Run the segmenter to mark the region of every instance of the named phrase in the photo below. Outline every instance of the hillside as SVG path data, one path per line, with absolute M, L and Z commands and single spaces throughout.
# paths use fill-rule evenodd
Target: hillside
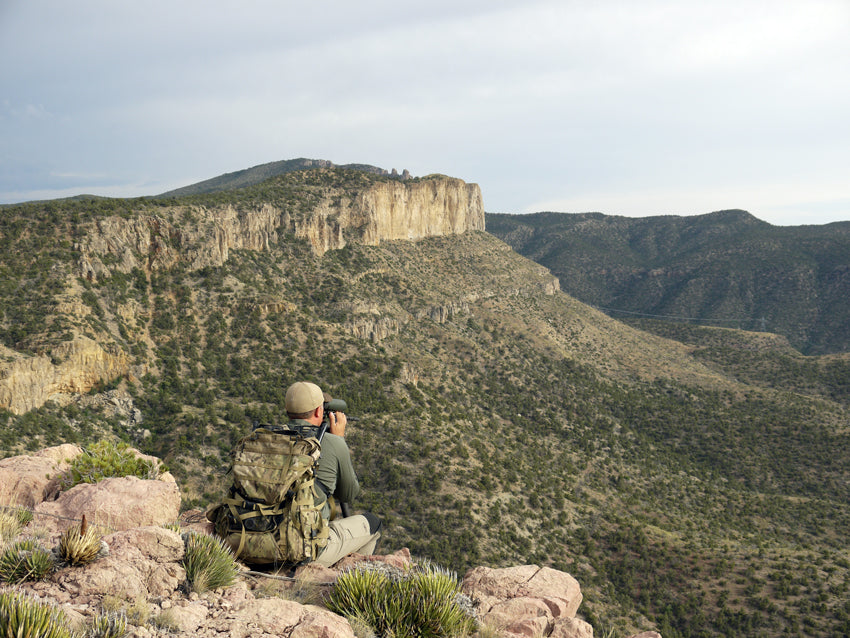
M 258 184 L 274 177 L 280 176 L 290 172 L 320 168 L 336 168 L 361 171 L 378 175 L 390 175 L 385 169 L 363 164 L 352 164 L 342 165 L 338 167 L 328 160 L 321 160 L 300 158 L 262 164 L 246 169 L 225 174 L 161 194 L 158 198 L 181 197 L 192 195 L 206 194 L 242 188 Z
M 311 379 L 348 402 L 357 421 L 348 436 L 367 496 L 356 505 L 385 517 L 384 552 L 404 547 L 462 572 L 469 565 L 546 564 L 578 578 L 585 596 L 581 614 L 599 631 L 622 635 L 655 627 L 666 637 L 734 635 L 840 635 L 850 630 L 848 605 L 850 469 L 847 359 L 802 357 L 763 335 L 734 331 L 658 336 L 623 324 L 561 292 L 556 277 L 478 226 L 474 204 L 450 194 L 469 190 L 455 181 L 398 183 L 383 176 L 340 169 L 292 172 L 244 189 L 179 198 L 58 202 L 9 207 L 1 218 L 4 382 L 10 393 L 37 381 L 37 361 L 70 382 L 56 385 L 46 401 L 18 412 L 0 411 L 0 444 L 5 455 L 64 442 L 88 443 L 110 433 L 166 460 L 182 487 L 185 505 L 203 507 L 221 496 L 229 447 L 256 422 L 282 422 L 284 388 L 295 379 Z M 359 205 L 388 188 L 407 188 L 395 203 L 425 187 L 452 202 L 440 215 L 466 213 L 434 232 L 430 224 L 416 240 L 401 239 L 391 223 L 374 236 L 367 222 L 387 211 Z M 766 361 L 786 371 L 785 376 L 763 374 Z
M 633 218 L 598 214 L 539 213 L 530 215 L 487 214 L 487 229 L 522 254 L 552 269 L 566 292 L 625 321 L 636 316 L 687 319 L 704 324 L 784 334 L 795 348 L 809 355 L 850 351 L 850 221 L 820 226 L 776 227 L 760 221 L 747 212 L 734 210 L 687 217 L 672 216 Z

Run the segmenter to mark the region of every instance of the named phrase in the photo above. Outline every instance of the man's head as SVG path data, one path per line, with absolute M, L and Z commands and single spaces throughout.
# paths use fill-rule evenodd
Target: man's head
M 297 382 L 288 387 L 285 397 L 285 408 L 289 417 L 295 419 L 310 419 L 315 413 L 317 408 L 322 407 L 324 402 L 324 396 L 321 389 L 315 384 L 308 382 Z

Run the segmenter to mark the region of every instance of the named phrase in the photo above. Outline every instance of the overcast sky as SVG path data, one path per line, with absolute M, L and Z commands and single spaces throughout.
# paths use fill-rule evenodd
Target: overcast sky
M 410 170 L 414 175 L 442 173 L 480 184 L 487 212 L 591 211 L 630 216 L 699 214 L 739 207 L 770 223 L 785 225 L 850 220 L 850 0 L 600 0 L 537 2 L 529 0 L 327 1 L 322 2 L 185 0 L 126 2 L 111 0 L 0 0 L 0 204 L 88 193 L 120 197 L 150 195 L 266 162 L 303 157 Z

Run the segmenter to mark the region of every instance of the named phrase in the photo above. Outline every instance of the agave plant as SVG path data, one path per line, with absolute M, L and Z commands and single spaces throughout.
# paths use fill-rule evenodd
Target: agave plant
M 13 590 L 0 591 L 0 633 L 3 637 L 52 638 L 73 638 L 73 633 L 67 628 L 67 619 L 60 609 L 52 605 L 46 604 L 22 592 Z
M 32 539 L 26 539 L 12 543 L 6 548 L 0 556 L 0 580 L 9 583 L 17 583 L 29 580 L 42 580 L 54 569 L 55 563 L 51 553 L 39 545 Z
M 455 574 L 429 563 L 423 563 L 405 571 L 369 564 L 361 565 L 342 573 L 337 580 L 326 604 L 330 610 L 356 621 L 360 625 L 366 623 L 377 635 L 391 635 L 397 638 L 410 636 L 439 638 L 469 635 L 475 629 L 475 617 L 471 607 L 461 594 L 459 582 Z
M 192 590 L 199 593 L 209 590 L 229 586 L 234 582 L 239 572 L 235 556 L 227 545 L 217 537 L 195 532 L 188 532 L 184 535 L 185 549 L 183 564 L 186 571 L 187 580 Z
M 81 523 L 66 530 L 62 535 L 59 542 L 57 553 L 62 562 L 71 566 L 77 566 L 87 564 L 95 560 L 102 553 L 102 537 L 94 527 L 88 526 L 85 515 L 83 515 Z

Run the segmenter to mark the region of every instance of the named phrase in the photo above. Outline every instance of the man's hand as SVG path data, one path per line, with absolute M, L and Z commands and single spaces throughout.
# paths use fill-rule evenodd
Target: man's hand
M 328 412 L 329 426 L 329 431 L 333 434 L 342 437 L 344 437 L 347 421 L 346 415 L 342 412 Z

